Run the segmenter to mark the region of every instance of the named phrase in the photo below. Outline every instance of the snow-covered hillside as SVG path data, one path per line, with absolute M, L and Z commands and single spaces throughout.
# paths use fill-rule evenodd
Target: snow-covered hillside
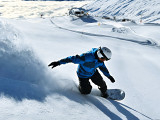
M 147 22 L 156 23 L 160 23 L 160 1 L 158 0 L 96 0 L 91 3 L 86 5 L 84 8 L 88 9 L 90 14 L 94 15 L 103 16 L 115 17 L 118 19 L 126 18 L 134 20 L 137 22 L 140 22 L 141 20 L 146 23 Z
M 99 119 L 104 120 L 156 120 L 160 119 L 159 98 L 160 100 L 159 90 L 160 86 L 159 77 L 160 66 L 159 62 L 160 56 L 160 42 L 159 25 L 145 24 L 136 24 L 132 22 L 118 22 L 110 20 L 106 20 L 99 17 L 90 17 L 80 18 L 72 16 L 63 16 L 48 18 L 27 18 L 11 19 L 2 17 L 0 19 L 0 100 L 0 120 L 52 120 L 60 120 L 64 119 L 69 120 L 95 120 Z M 91 95 L 81 95 L 76 87 L 78 84 L 78 79 L 76 73 L 77 65 L 71 63 L 69 64 L 59 66 L 53 69 L 48 68 L 49 63 L 71 55 L 81 54 L 99 46 L 107 46 L 112 50 L 113 56 L 111 60 L 105 63 L 116 82 L 112 84 L 102 73 L 102 75 L 108 86 L 108 88 L 118 88 L 124 90 L 126 94 L 124 101 L 115 101 L 109 100 L 99 97 L 100 93 L 96 86 L 92 84 L 93 87 Z

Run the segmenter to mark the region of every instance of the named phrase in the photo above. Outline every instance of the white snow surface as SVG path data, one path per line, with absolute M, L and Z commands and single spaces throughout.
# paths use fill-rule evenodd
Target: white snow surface
M 96 0 L 91 3 L 86 5 L 84 8 L 88 9 L 90 14 L 93 15 L 115 17 L 118 19 L 126 18 L 127 19 L 131 19 L 137 22 L 143 21 L 141 22 L 146 23 L 160 23 L 160 1 L 158 0 Z
M 110 20 L 106 20 L 99 17 L 80 18 L 72 16 L 58 16 L 43 18 L 26 18 L 34 16 L 28 14 L 22 18 L 14 19 L 3 16 L 0 19 L 0 100 L 0 120 L 60 120 L 64 119 L 69 120 L 99 120 L 156 120 L 160 119 L 160 112 L 159 103 L 160 96 L 159 91 L 160 85 L 159 76 L 160 66 L 159 62 L 160 58 L 160 33 L 159 35 L 160 26 L 153 24 L 137 24 L 130 22 L 118 22 Z M 105 63 L 111 74 L 117 82 L 112 83 L 102 74 L 103 77 L 107 84 L 109 89 L 119 88 L 125 91 L 126 95 L 125 99 L 121 101 L 108 100 L 100 97 L 100 92 L 95 85 L 92 84 L 93 88 L 91 94 L 87 95 L 81 95 L 77 89 L 78 81 L 76 73 L 77 65 L 71 63 L 59 66 L 53 69 L 49 68 L 48 65 L 50 62 L 59 60 L 68 56 L 69 56 L 83 53 L 100 46 L 106 46 L 111 49 L 113 55 L 111 60 L 106 62 Z M 5 5 L 6 0 L 0 4 Z M 76 7 L 79 3 L 75 3 Z

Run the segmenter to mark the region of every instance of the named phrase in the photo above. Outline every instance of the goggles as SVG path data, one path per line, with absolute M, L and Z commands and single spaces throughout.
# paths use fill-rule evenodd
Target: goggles
M 101 48 L 102 47 L 99 47 L 99 51 L 102 55 L 103 57 L 100 58 L 102 59 L 106 59 L 106 61 L 110 60 L 110 59 L 106 57 L 106 56 L 103 52 Z

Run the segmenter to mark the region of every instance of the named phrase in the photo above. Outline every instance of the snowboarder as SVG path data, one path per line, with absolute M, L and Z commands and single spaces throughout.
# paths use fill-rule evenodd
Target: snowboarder
M 88 52 L 84 53 L 80 55 L 72 56 L 66 57 L 68 58 L 61 59 L 61 60 L 50 63 L 48 66 L 50 66 L 53 68 L 62 64 L 70 63 L 71 62 L 75 64 L 79 64 L 78 66 L 77 73 L 79 80 L 79 90 L 81 93 L 82 94 L 90 94 L 92 87 L 89 81 L 90 78 L 91 80 L 94 84 L 98 86 L 98 88 L 101 92 L 101 96 L 106 98 L 108 97 L 107 90 L 107 86 L 105 82 L 97 69 L 98 67 L 106 77 L 113 83 L 115 82 L 115 80 L 110 74 L 104 63 L 104 61 L 107 61 L 111 59 L 111 54 L 112 56 L 111 50 L 106 47 L 100 47 L 98 48 L 92 48 L 92 50 Z

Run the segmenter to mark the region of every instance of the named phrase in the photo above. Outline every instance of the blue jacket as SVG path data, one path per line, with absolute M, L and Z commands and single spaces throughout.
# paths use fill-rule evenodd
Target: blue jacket
M 100 62 L 98 59 L 98 57 L 96 53 L 98 49 L 99 48 L 92 48 L 92 50 L 86 53 L 80 54 L 82 55 L 70 56 L 68 57 L 60 60 L 60 62 L 59 60 L 60 64 L 65 64 L 71 62 L 77 64 L 79 64 L 78 67 L 77 71 L 78 77 L 83 78 L 90 78 L 95 72 L 97 67 L 98 68 L 103 72 L 103 74 L 107 77 L 111 76 L 110 75 L 109 72 L 104 63 L 105 62 Z

